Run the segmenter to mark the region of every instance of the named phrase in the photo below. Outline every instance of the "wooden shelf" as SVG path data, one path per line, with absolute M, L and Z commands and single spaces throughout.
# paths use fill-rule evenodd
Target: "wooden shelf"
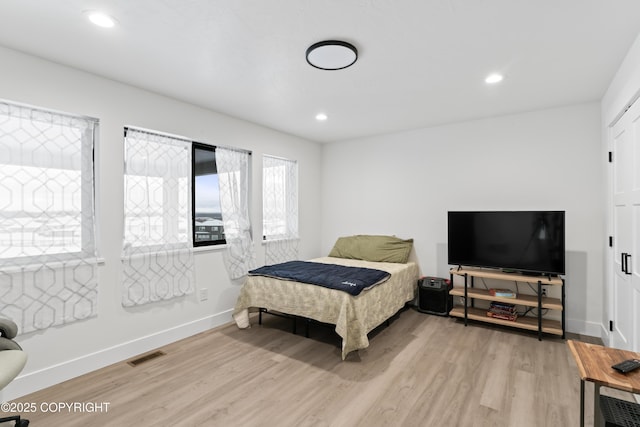
M 477 308 L 469 307 L 467 309 L 467 318 L 473 320 L 506 326 L 519 328 L 534 331 L 538 331 L 538 319 L 533 317 L 519 317 L 516 321 L 512 321 L 494 318 L 487 316 L 487 310 Z M 542 319 L 542 332 L 562 336 L 563 332 L 561 322 L 554 320 L 546 319 Z M 464 318 L 464 307 L 456 306 L 449 313 L 450 316 Z
M 453 296 L 464 297 L 466 288 L 466 299 L 464 303 L 467 308 L 465 316 L 465 306 L 456 306 L 449 312 L 450 316 L 463 318 L 466 326 L 469 319 L 489 323 L 530 330 L 538 332 L 538 339 L 541 340 L 543 333 L 565 336 L 565 279 L 558 277 L 525 275 L 517 273 L 507 273 L 496 270 L 473 268 L 451 268 L 450 272 L 452 284 L 455 275 L 464 277 L 464 287 L 457 286 L 452 288 L 449 293 Z M 486 279 L 529 283 L 537 285 L 537 293 L 542 293 L 542 285 L 561 286 L 561 299 L 546 297 L 538 298 L 538 294 L 532 295 L 521 294 L 514 298 L 508 298 L 491 295 L 488 289 L 474 287 L 474 281 L 476 277 Z M 474 299 L 491 301 L 537 308 L 537 317 L 523 316 L 514 321 L 494 318 L 487 315 L 487 309 L 481 309 L 474 307 Z M 556 310 L 561 313 L 561 321 L 542 318 L 542 309 Z
M 562 286 L 563 282 L 561 278 L 557 277 L 539 276 L 534 276 L 515 273 L 507 273 L 496 270 L 472 268 L 450 268 L 450 274 L 462 276 L 466 274 L 471 276 L 476 277 L 500 280 L 508 280 L 529 283 L 537 283 L 539 282 L 543 285 L 551 285 Z
M 534 307 L 538 307 L 538 298 L 534 295 L 526 295 L 520 294 L 515 298 L 509 298 L 494 296 L 490 295 L 489 291 L 485 289 L 475 288 L 467 288 L 467 294 L 468 298 L 471 298 L 490 301 L 495 301 L 512 304 Z M 542 309 L 563 310 L 562 301 L 558 298 L 542 297 Z M 464 297 L 464 287 L 455 287 L 450 290 L 450 295 Z

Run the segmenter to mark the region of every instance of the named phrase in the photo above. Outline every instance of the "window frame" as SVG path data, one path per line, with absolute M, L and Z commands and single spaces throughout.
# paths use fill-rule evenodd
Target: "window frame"
M 216 159 L 215 156 L 216 146 L 193 141 L 192 144 L 191 156 L 192 164 L 192 180 L 191 184 L 192 208 L 192 239 L 194 248 L 199 247 L 218 246 L 227 244 L 226 237 L 221 238 L 223 239 L 198 241 L 196 238 L 197 227 L 196 220 L 196 204 L 197 200 L 196 195 L 196 177 L 199 176 L 196 172 L 197 171 L 196 150 L 209 151 L 214 154 L 214 162 L 215 174 L 218 175 Z M 224 227 L 224 222 L 221 226 L 222 230 L 222 235 L 225 236 Z M 220 188 L 218 184 L 217 192 L 219 197 Z M 219 220 L 223 223 L 222 216 Z

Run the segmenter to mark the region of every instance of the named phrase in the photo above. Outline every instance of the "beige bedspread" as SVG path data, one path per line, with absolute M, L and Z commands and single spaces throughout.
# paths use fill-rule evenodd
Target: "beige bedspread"
M 309 261 L 360 267 L 373 268 L 386 271 L 392 274 L 389 280 L 364 291 L 357 296 L 352 296 L 342 291 L 302 283 L 259 276 L 249 276 L 243 285 L 234 310 L 233 317 L 239 328 L 246 328 L 250 326 L 248 308 L 259 307 L 284 313 L 305 317 L 326 323 L 335 324 L 335 330 L 342 339 L 342 359 L 351 351 L 368 347 L 369 343 L 367 334 L 403 307 L 405 303 L 414 298 L 418 275 L 418 267 L 413 261 L 405 264 L 366 261 L 328 257 L 322 257 Z

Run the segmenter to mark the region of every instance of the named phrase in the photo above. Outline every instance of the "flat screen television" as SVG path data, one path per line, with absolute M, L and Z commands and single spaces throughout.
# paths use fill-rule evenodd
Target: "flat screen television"
M 510 271 L 532 274 L 553 275 L 565 275 L 565 211 L 448 211 L 448 264 L 453 265 L 493 268 Z

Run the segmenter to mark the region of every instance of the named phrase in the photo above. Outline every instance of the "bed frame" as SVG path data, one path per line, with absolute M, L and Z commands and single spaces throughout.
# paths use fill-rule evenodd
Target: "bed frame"
M 306 317 L 271 311 L 265 308 L 258 308 L 258 324 L 262 326 L 262 313 L 267 314 L 283 318 L 292 319 L 292 333 L 297 334 L 297 320 L 303 320 L 305 327 L 305 337 L 310 339 L 309 328 L 311 323 L 314 323 L 326 325 L 335 326 L 335 325 L 317 321 Z M 383 322 L 386 327 L 390 326 L 390 319 L 395 316 L 399 312 L 397 312 Z

